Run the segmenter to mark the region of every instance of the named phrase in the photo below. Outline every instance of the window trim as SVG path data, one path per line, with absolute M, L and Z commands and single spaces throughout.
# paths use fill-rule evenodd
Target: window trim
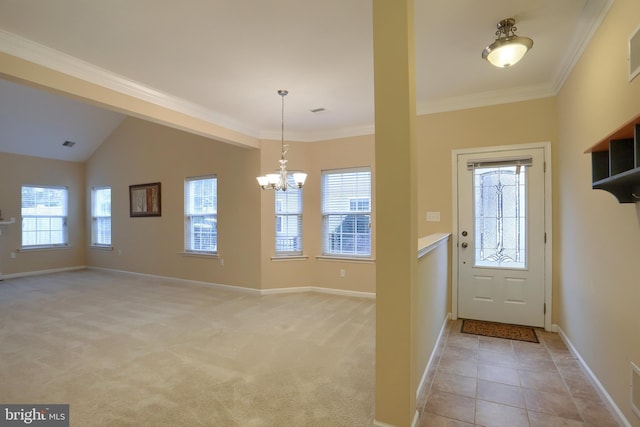
M 97 190 L 109 189 L 111 193 L 112 189 L 111 186 L 104 185 L 106 186 L 95 186 L 91 188 L 91 240 L 90 247 L 95 248 L 109 250 L 113 250 L 112 232 L 110 231 L 109 239 L 111 243 L 97 243 L 96 240 L 96 229 L 95 222 L 97 218 L 108 218 L 112 221 L 112 213 L 111 202 L 112 198 L 110 193 L 110 207 L 108 216 L 104 215 L 96 216 L 96 200 L 95 196 Z
M 295 183 L 292 175 L 290 173 L 287 177 L 289 187 L 287 191 L 296 191 L 299 203 L 297 212 L 289 212 L 291 211 L 281 212 L 284 204 L 282 200 L 278 200 L 279 191 L 274 191 L 274 255 L 271 260 L 280 259 L 307 259 L 304 255 L 304 195 L 303 188 L 298 188 Z M 282 232 L 282 217 L 297 217 L 299 224 L 299 233 L 294 238 L 299 240 L 299 250 L 287 251 L 278 251 L 278 234 Z M 280 205 L 280 210 L 277 209 Z
M 362 262 L 370 262 L 374 261 L 372 244 L 373 238 L 372 222 L 373 216 L 373 174 L 371 166 L 361 166 L 359 167 L 321 170 L 320 203 L 322 228 L 321 233 L 321 255 L 317 256 L 316 259 L 328 260 Z M 324 210 L 324 199 L 325 195 L 324 180 L 326 175 L 330 175 L 354 173 L 359 173 L 362 172 L 368 172 L 370 176 L 369 189 L 369 211 L 357 211 L 345 210 L 332 212 L 328 214 Z M 328 215 L 369 215 L 369 253 L 364 255 L 327 252 L 325 247 L 326 231 L 325 229 Z M 356 195 L 347 199 L 361 199 L 360 195 Z
M 183 255 L 188 256 L 212 257 L 214 258 L 218 257 L 219 252 L 218 229 L 218 217 L 219 213 L 218 206 L 218 199 L 219 195 L 218 190 L 218 178 L 216 174 L 206 174 L 208 175 L 186 177 L 184 181 L 184 232 Z M 215 250 L 204 250 L 190 249 L 191 243 L 189 237 L 191 217 L 196 215 L 188 213 L 188 206 L 190 193 L 189 190 L 189 186 L 190 182 L 208 180 L 213 178 L 215 181 L 215 213 L 211 214 L 201 214 L 196 216 L 205 216 L 214 218 L 216 225 L 216 229 Z
M 69 218 L 69 187 L 65 186 L 26 184 L 22 184 L 21 187 L 20 210 L 21 208 L 20 217 L 21 224 L 20 243 L 20 251 L 48 250 L 53 249 L 62 249 L 70 247 L 69 238 L 69 228 L 68 224 Z M 50 215 L 46 216 L 42 215 L 24 215 L 22 211 L 24 209 L 23 205 L 24 201 L 22 197 L 22 191 L 25 187 L 28 188 L 53 189 L 65 191 L 65 198 L 64 215 Z M 63 238 L 63 243 L 52 243 L 46 244 L 24 245 L 24 222 L 25 218 L 63 218 L 62 234 Z

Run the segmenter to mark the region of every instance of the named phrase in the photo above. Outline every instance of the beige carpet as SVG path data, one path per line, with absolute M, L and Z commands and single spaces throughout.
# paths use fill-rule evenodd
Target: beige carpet
M 109 272 L 88 270 L 0 281 L 0 403 L 69 403 L 71 426 L 371 426 L 374 415 L 374 378 L 375 304 L 373 300 L 309 293 L 263 296 L 191 284 Z

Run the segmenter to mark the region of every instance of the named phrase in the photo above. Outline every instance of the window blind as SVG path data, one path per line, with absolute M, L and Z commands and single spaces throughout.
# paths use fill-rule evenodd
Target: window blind
M 339 256 L 371 256 L 371 231 L 370 227 L 371 211 L 371 173 L 369 168 L 355 168 L 353 169 L 325 171 L 322 174 L 322 187 L 321 191 L 322 201 L 323 229 L 323 254 Z

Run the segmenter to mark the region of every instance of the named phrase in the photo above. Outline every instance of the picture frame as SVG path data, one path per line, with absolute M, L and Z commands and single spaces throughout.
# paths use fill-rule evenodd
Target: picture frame
M 130 217 L 146 217 L 161 216 L 161 182 L 154 182 L 156 183 L 138 184 L 129 186 Z

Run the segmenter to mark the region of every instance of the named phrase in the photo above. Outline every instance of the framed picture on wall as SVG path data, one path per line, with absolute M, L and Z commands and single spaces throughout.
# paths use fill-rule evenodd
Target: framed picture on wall
M 138 217 L 161 216 L 161 182 L 154 183 L 133 185 L 129 185 L 130 217 Z

